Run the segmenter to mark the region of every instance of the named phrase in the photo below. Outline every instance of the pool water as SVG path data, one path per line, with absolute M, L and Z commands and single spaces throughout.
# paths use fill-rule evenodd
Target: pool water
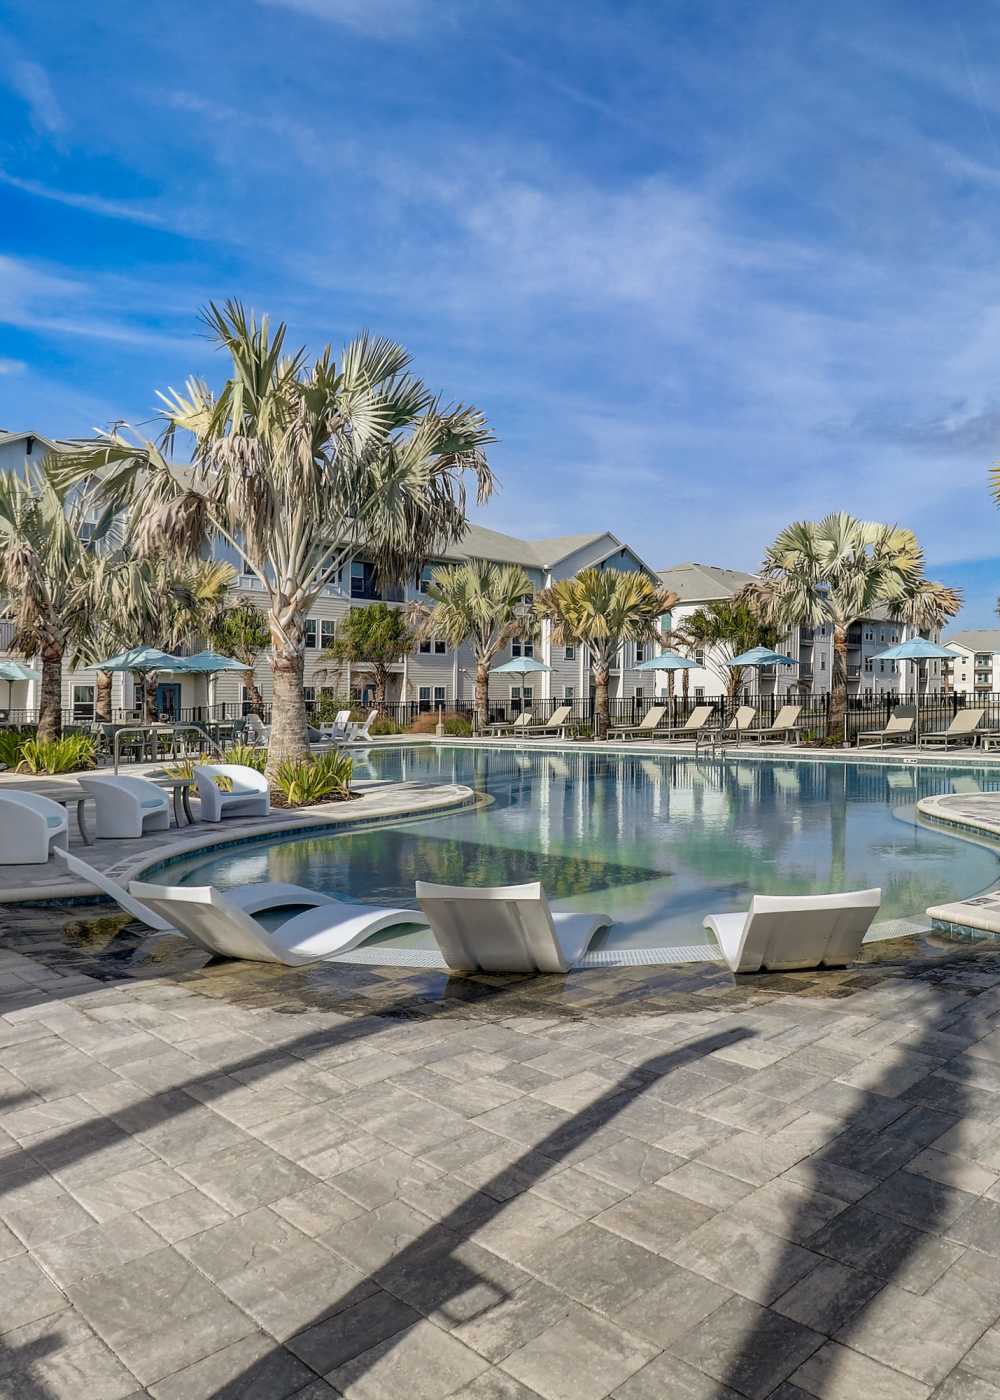
M 416 879 L 452 884 L 497 885 L 540 879 L 555 907 L 608 912 L 616 921 L 594 948 L 702 945 L 711 937 L 701 928 L 704 915 L 746 908 L 752 894 L 806 894 L 880 886 L 884 894 L 879 919 L 921 918 L 927 906 L 980 892 L 1000 880 L 1000 848 L 969 842 L 919 823 L 914 804 L 926 795 L 1000 789 L 1000 772 L 989 769 L 897 766 L 882 764 L 612 754 L 445 747 L 374 749 L 356 759 L 356 778 L 463 783 L 491 796 L 491 805 L 359 832 L 278 838 L 186 859 L 169 867 L 170 883 L 211 884 L 222 889 L 268 880 L 289 881 L 363 903 L 413 906 Z M 378 940 L 402 946 L 434 946 L 428 933 L 391 933 Z

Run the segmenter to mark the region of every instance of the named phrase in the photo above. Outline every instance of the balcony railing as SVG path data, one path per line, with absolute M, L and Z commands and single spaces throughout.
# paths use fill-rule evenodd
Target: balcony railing
M 15 624 L 10 621 L 0 621 L 0 651 L 8 651 L 12 645 L 16 630 Z

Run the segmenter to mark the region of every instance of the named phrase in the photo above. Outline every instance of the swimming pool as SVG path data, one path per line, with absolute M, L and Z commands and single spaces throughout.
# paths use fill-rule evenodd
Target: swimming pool
M 268 880 L 289 881 L 366 903 L 414 906 L 414 880 L 481 885 L 541 880 L 554 906 L 608 912 L 617 922 L 593 947 L 676 947 L 705 943 L 704 914 L 744 909 L 752 893 L 804 894 L 880 885 L 884 893 L 880 919 L 922 918 L 926 906 L 979 892 L 1000 879 L 1000 848 L 974 844 L 918 823 L 914 804 L 924 796 L 955 791 L 1000 790 L 1000 772 L 996 769 L 682 756 L 430 746 L 371 750 L 356 761 L 356 777 L 464 783 L 492 797 L 492 805 L 360 832 L 276 838 L 190 858 L 168 866 L 170 882 L 228 888 Z M 428 934 L 396 933 L 379 939 L 390 946 L 433 947 Z

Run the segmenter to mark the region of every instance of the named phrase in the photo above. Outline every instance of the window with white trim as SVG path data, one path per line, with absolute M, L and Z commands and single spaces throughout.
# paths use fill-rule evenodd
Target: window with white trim
M 305 620 L 304 629 L 304 644 L 306 649 L 315 649 L 317 645 L 317 623 L 316 619 L 310 618 Z
M 335 620 L 329 619 L 323 619 L 320 624 L 320 642 L 323 649 L 326 649 L 333 645 L 336 638 L 336 624 Z
M 72 690 L 72 716 L 73 722 L 88 722 L 93 721 L 95 714 L 95 685 L 82 683 L 84 684 L 74 684 Z

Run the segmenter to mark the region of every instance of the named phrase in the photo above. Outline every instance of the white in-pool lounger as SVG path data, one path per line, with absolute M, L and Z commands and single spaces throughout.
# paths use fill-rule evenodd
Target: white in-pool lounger
M 881 903 L 881 889 L 875 889 L 817 896 L 753 896 L 749 913 L 732 913 L 707 916 L 702 923 L 716 935 L 726 963 L 735 974 L 844 966 L 858 958 L 864 938 Z
M 68 852 L 58 852 L 70 870 L 110 897 L 134 917 L 159 931 L 179 931 L 215 955 L 296 965 L 351 951 L 373 934 L 396 924 L 427 925 L 427 920 L 418 910 L 388 909 L 347 903 L 292 883 L 264 882 L 228 891 L 224 895 L 210 887 L 175 887 L 132 882 L 127 892 L 119 883 Z M 283 910 L 297 910 L 273 929 L 266 928 L 252 916 Z
M 451 971 L 497 973 L 564 973 L 582 957 L 596 933 L 613 922 L 609 915 L 552 911 L 540 882 L 508 887 L 476 888 L 445 886 L 416 881 L 416 895 L 448 967 Z

